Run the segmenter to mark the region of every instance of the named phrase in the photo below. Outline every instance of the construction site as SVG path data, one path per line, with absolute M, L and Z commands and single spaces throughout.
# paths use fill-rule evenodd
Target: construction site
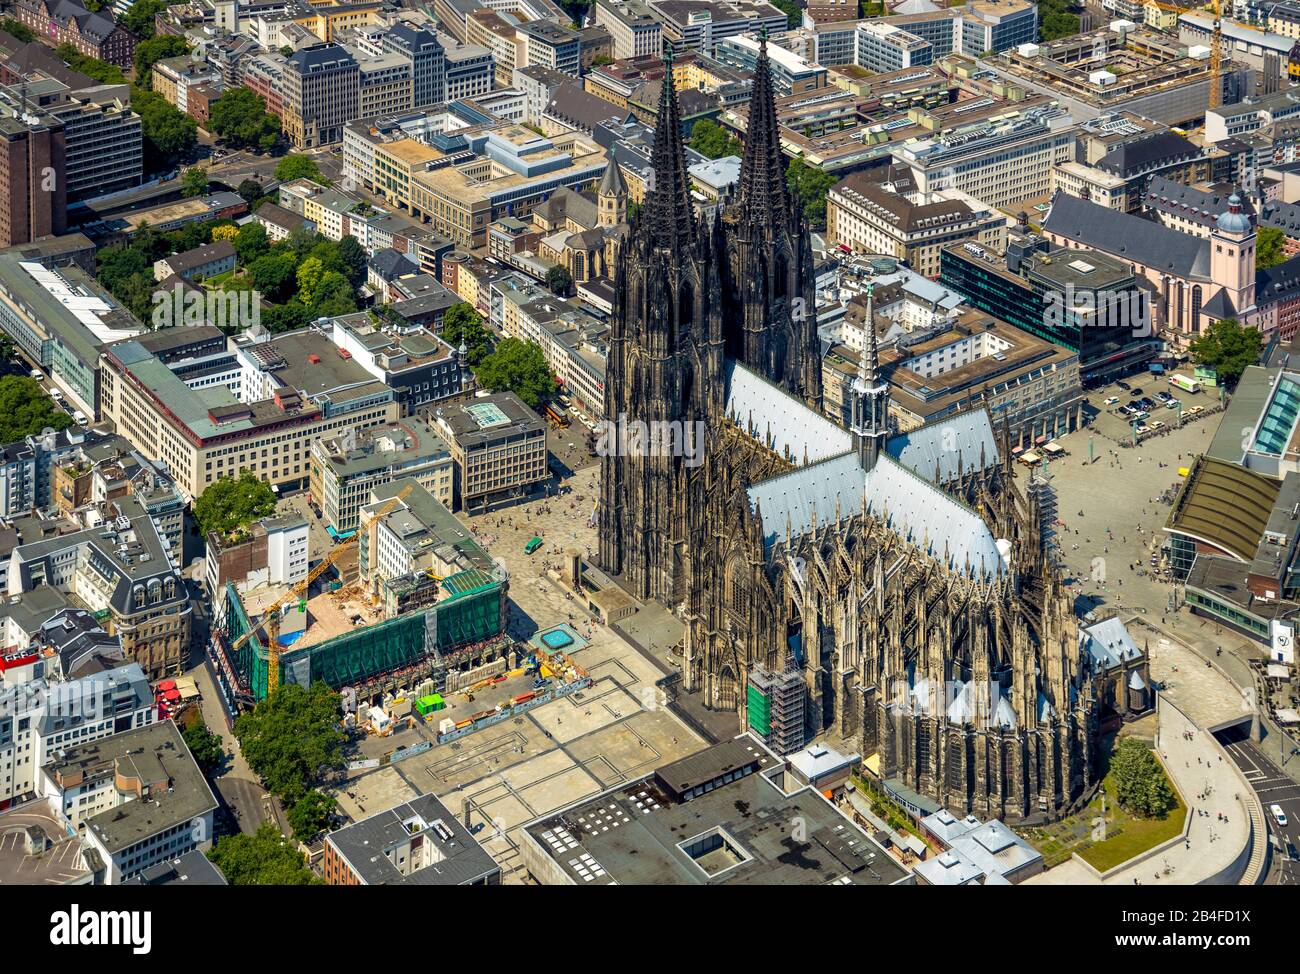
M 1053 97 L 1080 122 L 1114 110 L 1118 107 L 1168 125 L 1191 127 L 1203 119 L 1207 108 L 1239 100 L 1247 92 L 1250 72 L 1242 65 L 1222 56 L 1220 38 L 1216 33 L 1207 44 L 1188 45 L 1171 36 L 1119 19 L 1105 28 L 1042 44 L 1024 44 L 979 62 L 1001 78 L 1037 93 Z

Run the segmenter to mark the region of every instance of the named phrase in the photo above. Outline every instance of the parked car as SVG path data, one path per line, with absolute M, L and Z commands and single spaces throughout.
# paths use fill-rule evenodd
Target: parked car
M 1282 828 L 1288 827 L 1288 818 L 1279 804 L 1274 803 L 1270 805 L 1270 811 L 1277 825 Z
M 1116 384 L 1119 388 L 1128 391 L 1132 392 L 1132 386 L 1124 381 L 1118 381 Z
M 1112 406 L 1119 403 L 1119 397 L 1115 396 L 1111 396 L 1104 400 L 1104 405 Z
M 1139 424 L 1136 428 L 1136 432 L 1139 436 L 1148 434 L 1148 433 L 1152 432 L 1152 428 L 1143 424 Z
M 1167 409 L 1178 409 L 1181 404 L 1179 400 L 1175 399 L 1171 399 L 1164 404 Z

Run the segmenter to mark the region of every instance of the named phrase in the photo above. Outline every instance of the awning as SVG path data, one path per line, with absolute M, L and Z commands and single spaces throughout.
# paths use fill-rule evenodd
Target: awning
M 1040 455 L 1031 450 L 1024 453 L 1020 458 L 1021 462 L 1028 464 L 1033 464 L 1038 463 L 1041 459 Z
M 1046 434 L 1038 436 L 1035 440 L 1035 444 L 1040 445 L 1046 442 L 1050 437 Z
M 1043 448 L 1044 452 L 1055 455 L 1056 454 L 1060 454 L 1065 452 L 1063 448 L 1054 442 L 1046 444 Z
M 175 689 L 177 685 L 175 680 L 168 679 L 158 682 L 156 689 L 159 691 L 166 691 Z

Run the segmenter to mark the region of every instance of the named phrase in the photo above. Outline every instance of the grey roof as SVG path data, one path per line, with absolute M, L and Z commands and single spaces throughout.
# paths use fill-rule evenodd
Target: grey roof
M 432 795 L 424 795 L 331 833 L 326 839 L 366 885 L 460 885 L 474 883 L 499 872 L 499 866 L 450 810 Z M 423 833 L 423 840 L 436 846 L 442 857 L 436 862 L 404 876 L 385 854 L 385 850 L 406 842 L 417 832 Z
M 1210 242 L 1138 217 L 1110 209 L 1059 191 L 1052 201 L 1051 210 L 1044 224 L 1045 230 L 1109 254 L 1190 279 L 1209 280 Z
M 116 853 L 169 829 L 187 824 L 217 807 L 213 794 L 173 721 L 167 720 L 120 733 L 104 739 L 68 748 L 62 755 L 42 769 L 50 787 L 56 787 L 57 776 L 122 774 L 146 784 L 167 782 L 167 790 L 152 789 L 146 801 L 132 797 L 87 819 L 87 827 L 110 853 Z
M 1159 175 L 1153 175 L 1148 182 L 1143 204 L 1149 209 L 1161 210 L 1208 227 L 1213 226 L 1217 218 L 1227 210 L 1231 189 L 1221 192 L 1183 184 Z
M 821 414 L 789 396 L 779 387 L 734 361 L 728 361 L 726 376 L 727 386 L 726 415 L 776 453 L 798 464 L 811 464 L 852 450 L 851 434 Z
M 229 884 L 221 873 L 200 851 L 191 851 L 177 858 L 160 863 L 125 881 L 122 885 L 135 886 L 224 886 Z
M 1260 366 L 1248 366 L 1243 373 L 1208 449 L 1205 455 L 1233 463 L 1241 463 L 1246 451 L 1245 441 L 1248 437 L 1253 441 L 1253 433 L 1272 394 L 1274 382 L 1282 370 L 1278 368 L 1268 368 Z
M 957 478 L 959 469 L 967 475 L 981 468 L 987 469 L 999 463 L 1000 453 L 987 409 L 980 408 L 942 419 L 923 427 L 891 437 L 886 444 L 886 451 L 903 465 L 924 478 L 933 481 L 936 469 L 940 472 L 937 483 L 942 484 Z
M 629 193 L 620 169 L 615 159 L 612 155 L 609 159 L 599 187 L 598 196 L 625 196 Z
M 1128 661 L 1142 657 L 1143 653 L 1137 646 L 1122 620 L 1118 616 L 1100 621 L 1079 631 L 1079 639 L 1081 647 L 1094 664 L 1104 672 L 1119 666 Z

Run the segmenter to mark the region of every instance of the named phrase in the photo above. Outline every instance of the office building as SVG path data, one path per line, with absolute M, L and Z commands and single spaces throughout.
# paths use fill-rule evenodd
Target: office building
M 315 148 L 343 141 L 343 124 L 360 116 L 360 68 L 355 58 L 341 45 L 326 43 L 296 51 L 286 60 L 283 72 L 284 100 L 283 131 L 295 149 Z
M 657 56 L 662 53 L 662 25 L 643 0 L 597 0 L 594 6 L 595 24 L 609 32 L 613 43 L 612 56 L 615 60 L 646 55 Z
M 549 477 L 546 424 L 513 393 L 505 392 L 435 411 L 435 426 L 451 449 L 455 470 L 455 496 L 458 509 L 468 511 L 490 509 L 494 504 L 524 495 L 534 489 Z

